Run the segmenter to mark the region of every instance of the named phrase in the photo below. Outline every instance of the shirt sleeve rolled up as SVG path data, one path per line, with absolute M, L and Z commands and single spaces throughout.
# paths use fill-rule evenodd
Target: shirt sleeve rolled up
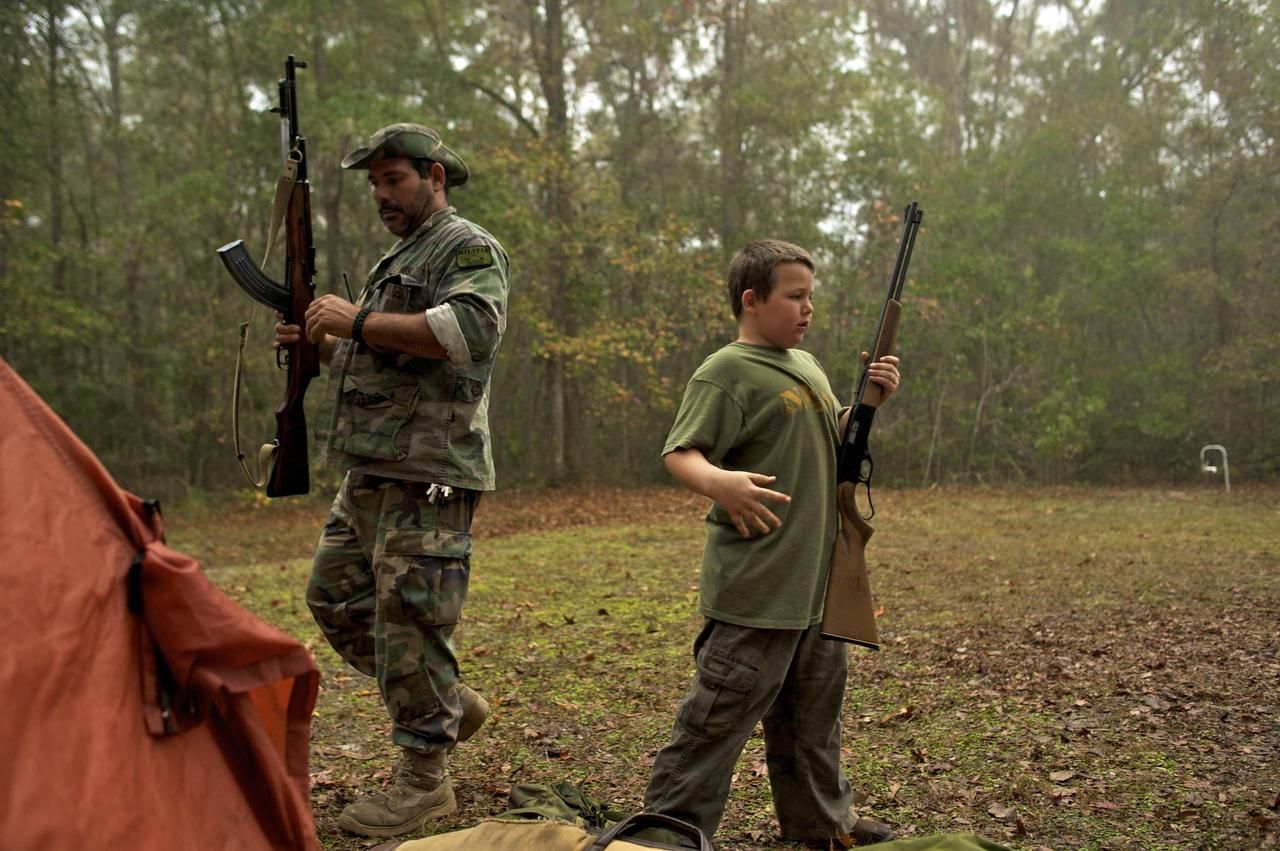
M 462 267 L 455 257 L 441 281 L 437 294 L 437 304 L 425 311 L 426 319 L 437 340 L 445 349 L 449 360 L 455 363 L 478 362 L 493 357 L 505 330 L 508 287 L 507 258 L 496 246 L 485 244 L 491 253 L 491 262 L 483 266 Z

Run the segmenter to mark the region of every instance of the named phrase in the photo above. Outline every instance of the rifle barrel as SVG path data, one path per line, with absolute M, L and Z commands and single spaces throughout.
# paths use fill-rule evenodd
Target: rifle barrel
M 910 261 L 918 228 L 922 220 L 923 214 L 918 208 L 918 202 L 912 201 L 904 211 L 904 229 L 890 283 L 890 292 L 892 298 L 899 301 L 906 276 L 906 270 Z

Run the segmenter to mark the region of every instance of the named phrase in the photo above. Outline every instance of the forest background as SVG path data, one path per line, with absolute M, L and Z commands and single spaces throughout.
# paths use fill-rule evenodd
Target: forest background
M 433 126 L 471 163 L 473 178 L 450 201 L 501 239 L 512 257 L 510 323 L 492 386 L 492 419 L 501 485 L 661 482 L 659 450 L 689 373 L 734 333 L 722 283 L 729 256 L 748 239 L 770 236 L 809 246 L 818 261 L 817 318 L 806 346 L 824 362 L 840 397 L 847 399 L 877 316 L 907 202 L 918 199 L 926 214 L 906 288 L 900 343 L 906 389 L 882 415 L 874 441 L 882 484 L 1097 481 L 1135 483 L 1193 478 L 1202 444 L 1226 444 L 1235 479 L 1280 477 L 1280 306 L 1273 271 L 1280 266 L 1280 3 L 1269 0 L 1153 0 L 1149 3 L 1021 0 L 683 0 L 422 0 L 412 3 L 225 0 L 9 0 L 0 14 L 0 350 L 132 491 L 171 498 L 239 483 L 229 429 L 234 351 L 250 302 L 223 271 L 213 249 L 238 237 L 260 256 L 280 155 L 273 101 L 286 54 L 298 55 L 301 130 L 308 139 L 320 292 L 346 293 L 390 244 L 358 174 L 340 170 L 340 157 L 382 124 L 411 120 Z M 271 318 L 260 309 L 249 338 L 245 444 L 268 437 L 283 381 L 269 350 Z

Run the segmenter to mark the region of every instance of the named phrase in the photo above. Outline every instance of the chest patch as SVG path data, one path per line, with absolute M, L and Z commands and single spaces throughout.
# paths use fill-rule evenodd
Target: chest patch
M 480 268 L 487 267 L 493 264 L 493 256 L 490 247 L 485 245 L 465 246 L 457 250 L 456 261 L 459 268 Z

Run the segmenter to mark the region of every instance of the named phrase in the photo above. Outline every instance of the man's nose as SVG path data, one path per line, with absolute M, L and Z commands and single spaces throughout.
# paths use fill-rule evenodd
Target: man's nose
M 389 200 L 390 196 L 388 188 L 384 186 L 375 185 L 371 187 L 371 194 L 374 201 L 380 205 L 386 201 Z

